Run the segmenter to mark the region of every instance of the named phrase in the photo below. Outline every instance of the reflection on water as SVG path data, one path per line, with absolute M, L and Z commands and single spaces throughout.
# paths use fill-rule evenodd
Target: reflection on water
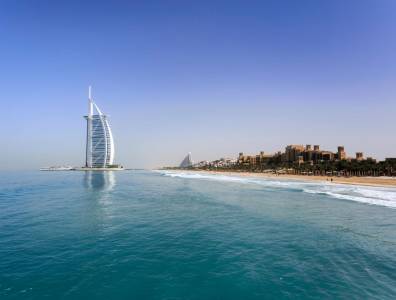
M 110 191 L 114 188 L 115 182 L 115 177 L 114 172 L 110 171 L 86 171 L 84 175 L 84 186 L 89 189 L 105 191 Z

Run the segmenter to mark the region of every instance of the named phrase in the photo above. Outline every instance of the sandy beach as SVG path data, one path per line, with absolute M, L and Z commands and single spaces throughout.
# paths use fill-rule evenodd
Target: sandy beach
M 320 181 L 328 183 L 330 182 L 340 184 L 362 185 L 366 186 L 389 187 L 396 187 L 396 178 L 384 177 L 341 177 L 319 176 L 298 175 L 282 174 L 278 175 L 270 173 L 241 172 L 233 171 L 215 171 L 199 170 L 189 171 L 183 170 L 183 172 L 189 172 L 194 173 L 198 172 L 210 174 L 218 174 L 230 176 L 248 177 L 267 178 L 285 179 L 284 180 L 290 179 L 306 181 Z

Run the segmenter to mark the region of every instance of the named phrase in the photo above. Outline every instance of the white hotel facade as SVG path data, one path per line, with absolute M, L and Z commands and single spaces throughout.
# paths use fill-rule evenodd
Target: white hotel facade
M 91 97 L 91 87 L 89 87 L 88 106 L 88 115 L 83 117 L 87 120 L 86 150 L 86 159 L 85 168 L 106 168 L 114 164 L 114 141 L 110 126 L 106 115 L 103 114 Z

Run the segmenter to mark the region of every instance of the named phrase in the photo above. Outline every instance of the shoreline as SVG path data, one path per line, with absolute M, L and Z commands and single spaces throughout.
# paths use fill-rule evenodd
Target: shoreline
M 78 171 L 82 171 L 86 172 L 93 171 L 123 171 L 127 169 L 121 168 L 86 168 L 82 167 L 84 168 L 80 168 L 62 169 L 47 169 L 43 168 L 38 171 L 47 172 L 63 172 Z
M 396 178 L 370 177 L 334 177 L 328 176 L 306 175 L 278 174 L 249 172 L 244 171 L 240 172 L 236 171 L 226 171 L 201 170 L 197 170 L 169 169 L 169 171 L 180 171 L 192 173 L 197 173 L 212 174 L 232 176 L 276 179 L 283 180 L 296 180 L 314 182 L 332 183 L 337 184 L 358 185 L 362 186 L 385 187 L 391 187 L 396 188 Z
M 84 172 L 89 171 L 123 171 L 126 169 L 122 168 L 89 168 L 84 167 L 80 168 L 75 168 L 71 171 L 86 171 Z

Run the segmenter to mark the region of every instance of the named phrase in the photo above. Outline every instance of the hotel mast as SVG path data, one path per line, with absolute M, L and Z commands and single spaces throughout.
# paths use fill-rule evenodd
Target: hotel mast
M 91 94 L 91 86 L 89 86 L 88 99 L 88 115 L 83 117 L 87 120 L 86 150 L 86 159 L 85 168 L 105 168 L 113 165 L 114 159 L 114 143 L 112 133 L 106 115 L 103 114 L 93 100 Z M 93 113 L 95 109 L 96 114 Z

